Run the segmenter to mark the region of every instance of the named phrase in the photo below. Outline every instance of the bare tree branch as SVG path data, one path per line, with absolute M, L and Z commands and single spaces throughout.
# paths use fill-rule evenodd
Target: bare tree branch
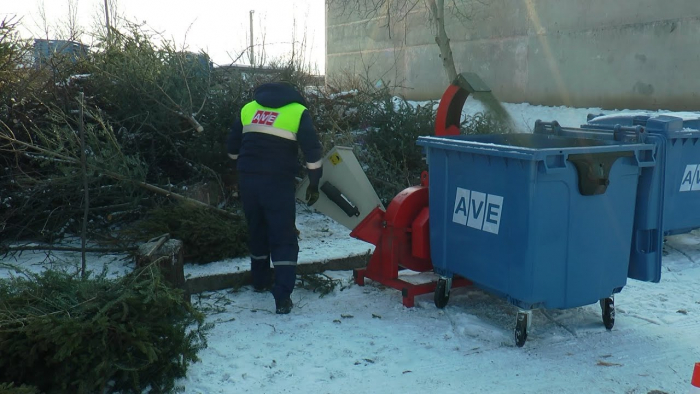
M 326 4 L 329 11 L 338 12 L 339 15 L 348 17 L 355 15 L 365 19 L 384 17 L 387 21 L 385 25 L 389 31 L 390 39 L 392 30 L 401 22 L 408 23 L 410 13 L 415 12 L 419 4 L 423 3 L 427 9 L 429 22 L 435 33 L 435 41 L 439 48 L 441 61 L 447 77 L 450 82 L 456 78 L 457 71 L 446 28 L 445 8 L 448 7 L 449 13 L 462 22 L 469 21 L 473 12 L 472 2 L 483 4 L 489 0 L 448 0 L 447 6 L 444 0 L 356 0 L 352 1 L 326 0 Z

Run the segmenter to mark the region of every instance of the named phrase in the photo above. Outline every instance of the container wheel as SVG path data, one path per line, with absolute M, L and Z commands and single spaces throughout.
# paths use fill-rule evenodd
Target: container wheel
M 436 287 L 434 297 L 434 302 L 437 308 L 441 309 L 445 307 L 449 300 L 449 293 L 450 291 L 448 287 L 448 283 L 446 279 L 438 279 Z
M 613 298 L 609 297 L 610 298 L 605 298 L 600 301 L 602 310 L 602 317 L 604 325 L 608 331 L 613 328 L 615 321 L 615 311 L 614 302 Z
M 516 347 L 523 347 L 527 339 L 528 323 L 528 313 L 518 313 L 516 324 L 514 332 Z

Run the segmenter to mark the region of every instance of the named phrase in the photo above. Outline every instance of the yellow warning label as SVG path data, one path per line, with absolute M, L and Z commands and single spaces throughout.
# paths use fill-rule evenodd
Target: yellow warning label
M 330 162 L 334 165 L 337 165 L 342 162 L 342 160 L 339 154 L 336 152 L 329 157 Z

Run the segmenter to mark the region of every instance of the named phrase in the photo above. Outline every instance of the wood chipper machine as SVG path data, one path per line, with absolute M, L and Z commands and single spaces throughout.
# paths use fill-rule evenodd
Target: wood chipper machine
M 472 284 L 468 280 L 458 277 L 441 279 L 434 274 L 430 256 L 429 218 L 429 179 L 427 171 L 421 174 L 421 184 L 407 188 L 396 195 L 385 209 L 353 153 L 351 148 L 335 147 L 324 157 L 324 175 L 320 182 L 320 198 L 312 207 L 350 229 L 352 237 L 375 245 L 375 249 L 366 268 L 354 270 L 354 277 L 357 284 L 363 286 L 366 278 L 401 291 L 404 307 L 414 307 L 414 296 L 435 292 L 435 303 L 440 309 L 447 304 L 450 288 Z M 491 92 L 476 74 L 463 73 L 446 90 L 437 111 L 435 136 L 458 135 L 462 108 L 470 93 Z M 303 201 L 308 179 L 304 179 L 297 190 L 297 198 Z

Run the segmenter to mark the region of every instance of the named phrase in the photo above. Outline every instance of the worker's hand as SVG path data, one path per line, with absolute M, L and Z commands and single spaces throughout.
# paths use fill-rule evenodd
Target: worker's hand
M 319 198 L 319 194 L 318 185 L 314 185 L 310 184 L 307 187 L 306 191 L 306 195 L 307 205 L 309 206 L 313 205 L 318 199 Z

